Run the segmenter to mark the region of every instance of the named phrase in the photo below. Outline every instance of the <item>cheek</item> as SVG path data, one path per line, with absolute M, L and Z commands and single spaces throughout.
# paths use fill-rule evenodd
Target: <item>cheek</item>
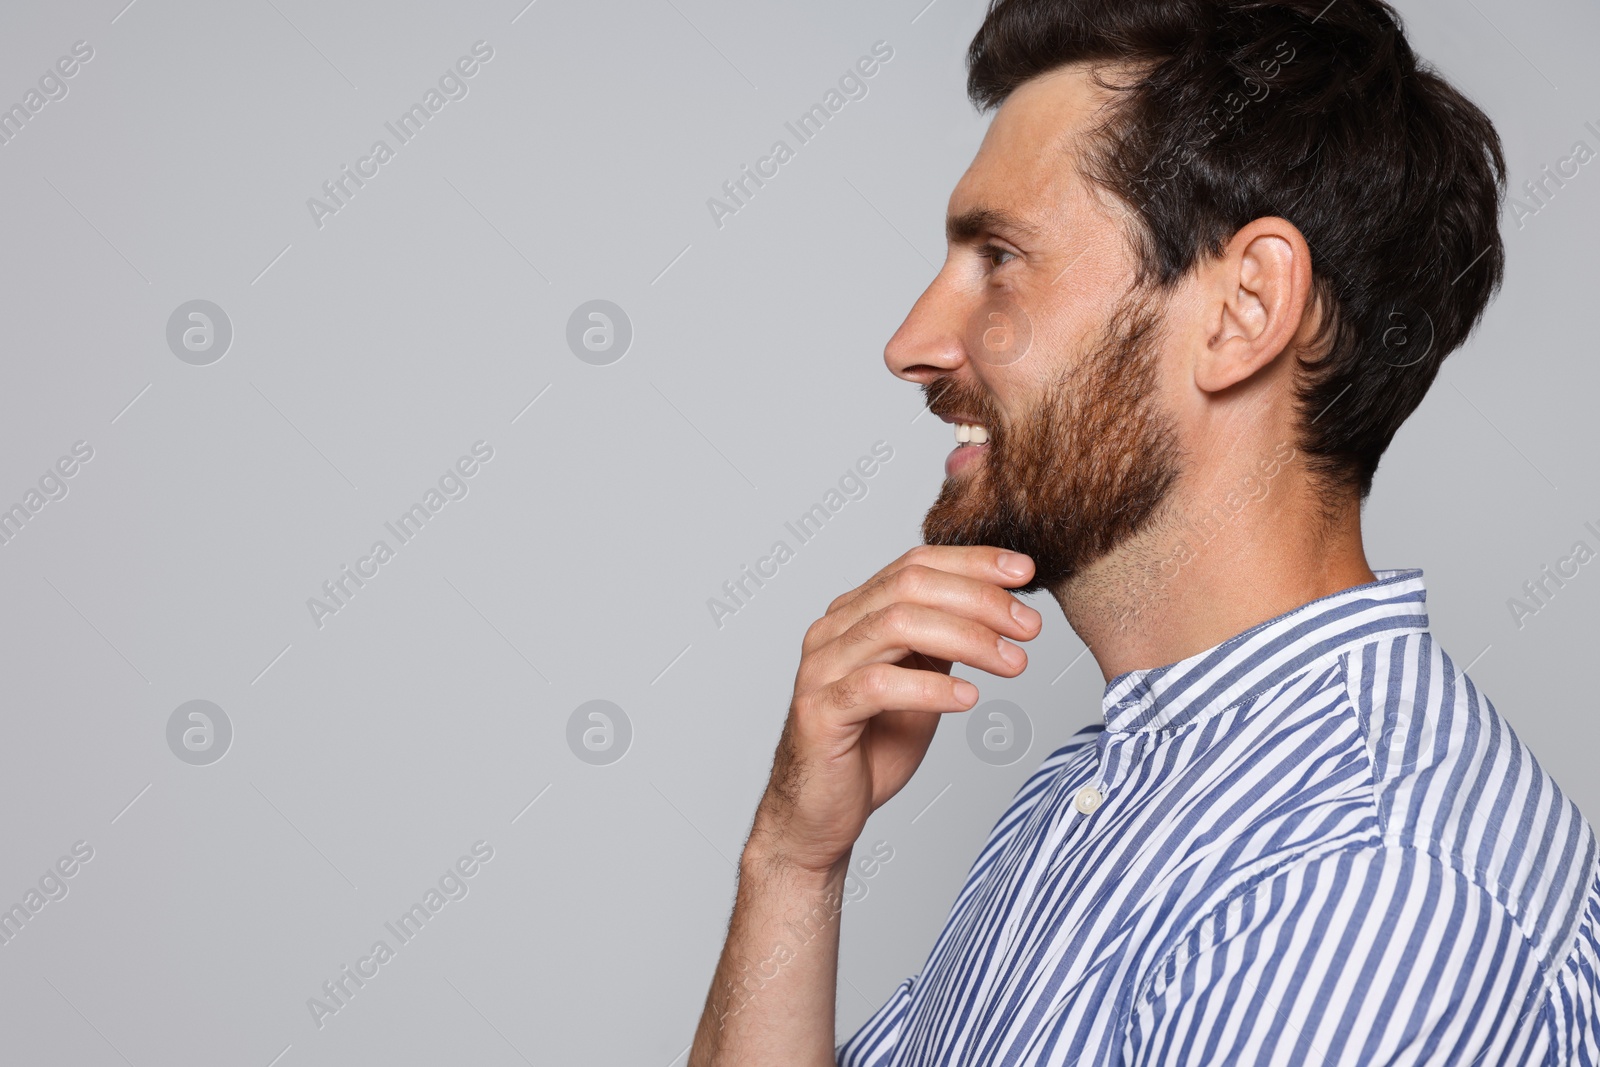
M 976 373 L 983 375 L 999 375 L 1025 364 L 1034 357 L 1037 342 L 1035 316 L 1026 302 L 1006 293 L 988 294 L 967 316 L 963 331 L 963 344 Z
M 974 374 L 986 396 L 989 409 L 998 415 L 1002 425 L 1015 426 L 1032 415 L 1039 400 L 1060 368 L 1036 348 L 1024 359 L 1004 367 L 990 367 L 974 366 Z
M 1170 412 L 1181 413 L 1194 406 L 1200 395 L 1194 385 L 1193 376 L 1181 349 L 1169 343 L 1162 343 L 1158 355 L 1157 390 L 1160 401 Z
M 1093 332 L 1099 324 L 1088 325 L 1081 315 L 1064 308 L 1033 316 L 1030 347 L 1024 357 L 1007 366 L 987 368 L 983 376 L 994 394 L 1008 412 L 1023 412 L 1037 403 L 1047 390 L 1073 377 L 1089 346 L 1084 334 Z

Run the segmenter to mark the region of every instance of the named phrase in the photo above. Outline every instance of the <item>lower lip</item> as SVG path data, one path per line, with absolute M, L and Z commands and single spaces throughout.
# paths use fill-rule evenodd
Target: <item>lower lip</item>
M 986 452 L 990 445 L 986 443 L 978 445 L 958 445 L 947 457 L 945 464 L 945 473 L 947 477 L 951 477 L 964 468 L 976 461 L 978 457 Z

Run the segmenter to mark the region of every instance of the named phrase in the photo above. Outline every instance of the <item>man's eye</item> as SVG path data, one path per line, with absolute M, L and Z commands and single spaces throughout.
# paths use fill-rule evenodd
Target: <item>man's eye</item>
M 978 249 L 978 253 L 981 258 L 988 261 L 989 266 L 997 268 L 1003 265 L 1011 259 L 1016 257 L 1014 253 L 993 244 L 985 244 Z

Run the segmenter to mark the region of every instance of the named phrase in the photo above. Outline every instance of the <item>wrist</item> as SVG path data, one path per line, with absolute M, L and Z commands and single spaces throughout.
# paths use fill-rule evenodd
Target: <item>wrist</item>
M 841 855 L 833 857 L 818 854 L 808 849 L 794 848 L 779 835 L 753 828 L 739 862 L 741 879 L 750 878 L 764 881 L 779 879 L 794 885 L 819 891 L 841 885 L 847 873 L 852 852 L 849 848 Z

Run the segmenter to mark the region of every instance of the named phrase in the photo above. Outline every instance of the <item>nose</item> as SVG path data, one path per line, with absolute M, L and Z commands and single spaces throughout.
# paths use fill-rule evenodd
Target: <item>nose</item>
M 905 319 L 885 346 L 884 361 L 891 373 L 906 381 L 923 384 L 954 371 L 966 361 L 962 327 L 967 311 L 959 294 L 941 272 L 917 300 Z

